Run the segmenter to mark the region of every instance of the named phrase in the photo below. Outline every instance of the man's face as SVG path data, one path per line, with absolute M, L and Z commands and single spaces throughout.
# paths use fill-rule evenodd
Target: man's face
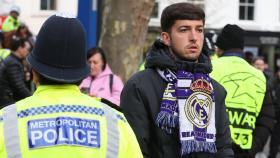
M 169 46 L 169 47 L 172 53 L 177 57 L 183 60 L 194 60 L 196 61 L 201 53 L 202 47 L 203 47 L 204 37 L 204 28 L 203 21 L 201 20 L 176 20 L 175 24 L 171 27 L 170 33 L 164 32 L 161 33 L 161 37 L 165 45 Z
M 263 71 L 265 70 L 265 62 L 263 60 L 259 59 L 257 60 L 253 63 L 254 67 L 255 67 L 260 70 Z
M 23 59 L 27 57 L 27 56 L 30 52 L 30 48 L 31 48 L 30 44 L 27 42 L 24 43 L 26 44 L 22 47 L 19 47 L 17 51 L 20 53 L 21 58 L 23 58 Z
M 14 11 L 13 11 L 9 14 L 15 19 L 17 19 L 19 15 L 19 13 Z

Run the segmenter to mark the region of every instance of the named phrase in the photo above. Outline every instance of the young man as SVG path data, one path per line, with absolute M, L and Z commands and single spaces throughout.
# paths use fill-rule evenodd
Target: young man
M 128 81 L 123 90 L 121 97 L 121 106 L 127 119 L 135 133 L 143 153 L 144 157 L 161 158 L 166 157 L 171 158 L 186 157 L 194 157 L 198 158 L 211 157 L 222 158 L 233 157 L 228 122 L 224 101 L 226 94 L 222 86 L 208 76 L 211 71 L 211 64 L 209 58 L 206 53 L 202 51 L 204 36 L 204 30 L 205 14 L 200 8 L 188 3 L 176 3 L 165 8 L 161 16 L 161 25 L 162 31 L 160 40 L 155 41 L 147 57 L 146 64 L 146 69 L 136 74 Z
M 76 18 L 63 14 L 58 14 L 50 17 L 43 25 L 38 34 L 34 51 L 29 55 L 27 59 L 33 70 L 33 80 L 38 87 L 34 94 L 30 97 L 3 108 L 0 112 L 0 158 L 30 158 L 34 157 L 47 158 L 57 157 L 62 158 L 86 158 L 90 157 L 105 158 L 126 158 L 128 157 L 139 158 L 143 157 L 139 146 L 135 136 L 127 121 L 121 113 L 98 101 L 80 92 L 78 85 L 81 80 L 87 76 L 89 72 L 89 68 L 86 62 L 86 35 L 81 23 Z
M 245 60 L 245 54 L 243 53 L 244 43 L 244 30 L 236 25 L 227 24 L 223 29 L 220 35 L 218 36 L 216 44 L 218 48 L 217 52 L 220 57 L 212 62 L 213 64 L 213 71 L 210 75 L 227 89 L 226 105 L 230 123 L 231 136 L 233 143 L 233 149 L 236 158 L 254 158 L 257 152 L 261 152 L 268 138 L 272 131 L 274 124 L 274 109 L 271 98 L 271 91 L 263 73 L 252 66 Z
M 4 108 L 3 107 L 25 98 L 31 95 L 31 93 L 25 83 L 25 77 L 23 61 L 26 58 L 30 51 L 30 45 L 27 40 L 19 38 L 13 38 L 12 41 L 12 47 L 11 49 L 12 53 L 11 53 L 1 62 L 0 67 L 0 108 Z

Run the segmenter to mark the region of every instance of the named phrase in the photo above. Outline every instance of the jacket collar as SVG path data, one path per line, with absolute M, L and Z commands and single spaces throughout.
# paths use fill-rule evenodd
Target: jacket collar
M 168 46 L 164 45 L 160 40 L 156 40 L 148 53 L 145 66 L 147 68 L 158 68 L 163 69 L 167 68 L 173 71 L 183 70 L 194 73 L 196 72 L 209 73 L 212 71 L 212 66 L 209 58 L 206 52 L 202 51 L 201 55 L 199 57 L 198 62 L 188 61 L 179 60 L 174 58 L 169 51 Z
M 244 53 L 240 50 L 226 50 L 228 51 L 224 51 L 221 57 L 230 56 L 235 56 L 245 59 L 245 57 Z
M 65 84 L 61 85 L 39 85 L 35 92 L 34 93 L 34 94 L 38 94 L 46 91 L 52 90 L 56 91 L 61 90 L 65 90 L 75 92 L 80 92 L 79 87 L 77 85 L 69 84 Z

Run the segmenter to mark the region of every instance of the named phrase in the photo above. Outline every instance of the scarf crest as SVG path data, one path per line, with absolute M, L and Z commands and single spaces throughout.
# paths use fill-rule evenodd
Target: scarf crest
M 181 155 L 188 154 L 194 152 L 203 152 L 216 153 L 217 151 L 215 143 L 216 138 L 215 117 L 215 101 L 213 87 L 210 78 L 208 74 L 200 73 L 193 73 L 182 70 L 180 70 L 175 73 L 168 69 L 161 70 L 157 69 L 158 72 L 161 77 L 168 82 L 167 86 L 165 89 L 162 100 L 159 114 L 158 114 L 156 122 L 159 127 L 164 130 L 169 134 L 174 132 L 174 129 L 179 129 L 180 138 L 181 144 Z

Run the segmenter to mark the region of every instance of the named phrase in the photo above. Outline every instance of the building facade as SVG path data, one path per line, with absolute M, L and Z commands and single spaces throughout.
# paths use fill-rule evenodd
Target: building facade
M 157 0 L 149 24 L 149 28 L 150 34 L 153 34 L 152 38 L 158 37 L 160 30 L 160 16 L 163 9 L 170 4 L 178 2 L 189 2 L 198 5 L 204 9 L 206 13 L 206 23 L 205 21 L 206 31 L 212 30 L 218 33 L 225 24 L 237 24 L 246 30 L 245 47 L 245 51 L 248 50 L 252 52 L 256 56 L 264 56 L 268 63 L 271 70 L 274 71 L 280 69 L 280 0 L 203 0 Z M 31 31 L 36 35 L 44 21 L 51 15 L 58 11 L 63 11 L 72 13 L 76 17 L 78 13 L 78 0 L 30 0 L 26 1 L 20 0 L 0 0 L 0 15 L 7 15 L 10 7 L 14 4 L 20 5 L 21 11 L 20 20 L 27 24 Z
M 78 0 L 0 0 L 0 16 L 4 16 L 9 14 L 10 7 L 13 5 L 17 5 L 20 7 L 21 13 L 19 19 L 28 26 L 32 33 L 36 35 L 38 32 L 44 21 L 50 16 L 56 13 L 57 11 L 68 12 L 74 15 L 75 16 L 77 16 Z

